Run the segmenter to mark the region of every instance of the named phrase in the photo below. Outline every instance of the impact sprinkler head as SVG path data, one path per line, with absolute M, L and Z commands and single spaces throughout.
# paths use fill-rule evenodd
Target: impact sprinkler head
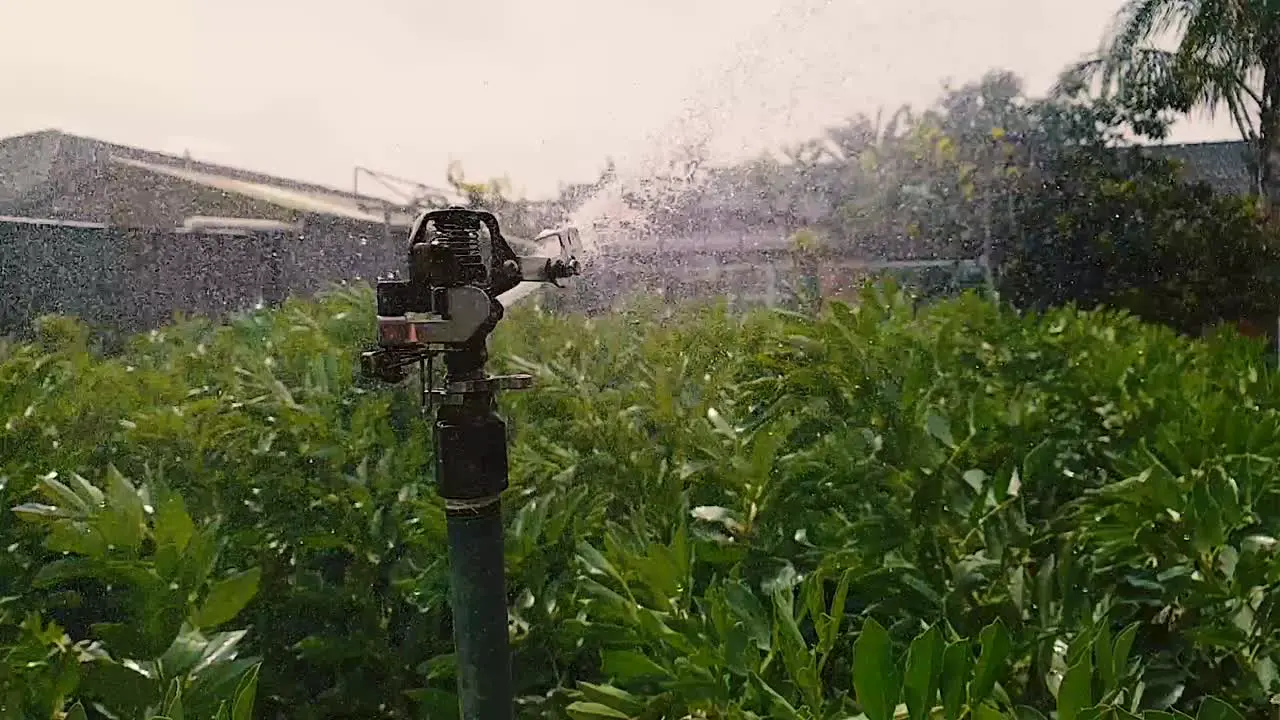
M 455 207 L 428 212 L 418 218 L 409 237 L 409 279 L 380 281 L 377 285 L 377 348 L 361 355 L 364 373 L 390 383 L 405 379 L 410 365 L 418 364 L 424 408 L 436 407 L 434 430 L 436 491 L 444 499 L 453 597 L 455 643 L 460 668 L 483 668 L 484 692 L 459 674 L 460 717 L 511 720 L 514 706 L 503 561 L 502 492 L 508 487 L 507 426 L 496 413 L 494 397 L 499 390 L 527 389 L 532 383 L 531 375 L 489 376 L 485 373 L 487 338 L 504 314 L 498 296 L 524 282 L 552 282 L 579 273 L 576 257 L 577 230 L 571 229 L 540 234 L 542 242 L 559 237 L 560 257 L 518 257 L 504 238 L 492 213 Z M 432 389 L 432 359 L 443 354 L 446 375 L 442 389 Z
M 407 377 L 409 365 L 429 363 L 437 356 L 481 347 L 504 314 L 497 297 L 524 282 L 539 282 L 560 286 L 559 281 L 579 274 L 580 266 L 576 255 L 581 244 L 578 229 L 544 230 L 536 239 L 541 245 L 557 239 L 560 251 L 556 257 L 518 256 L 503 236 L 497 219 L 491 212 L 455 207 L 423 213 L 415 222 L 410 234 L 408 251 L 409 279 L 377 282 L 378 348 L 362 354 L 362 370 L 366 375 L 387 382 L 396 383 Z M 431 404 L 437 397 L 448 403 L 459 399 L 445 390 L 424 390 L 424 403 Z

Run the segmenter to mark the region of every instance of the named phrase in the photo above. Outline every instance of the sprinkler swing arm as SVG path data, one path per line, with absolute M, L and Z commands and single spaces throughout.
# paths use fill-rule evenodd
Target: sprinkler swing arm
M 423 411 L 435 409 L 435 470 L 438 492 L 445 504 L 461 717 L 465 720 L 511 720 L 514 708 L 503 557 L 503 531 L 500 497 L 508 485 L 506 425 L 496 412 L 496 391 L 531 388 L 531 375 L 488 376 L 487 339 L 505 313 L 498 296 L 524 282 L 550 283 L 579 274 L 577 229 L 543 232 L 537 241 L 559 240 L 559 257 L 518 257 L 502 235 L 496 216 L 488 212 L 455 207 L 423 213 L 415 222 L 409 236 L 409 279 L 377 282 L 377 349 L 361 354 L 362 372 L 387 382 L 400 382 L 416 363 L 421 378 Z M 435 358 L 442 357 L 446 372 L 442 388 L 432 388 Z

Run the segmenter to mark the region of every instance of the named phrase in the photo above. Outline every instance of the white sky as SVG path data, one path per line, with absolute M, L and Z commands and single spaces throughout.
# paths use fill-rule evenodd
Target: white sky
M 996 66 L 1026 77 L 1033 92 L 1047 88 L 1064 65 L 1094 48 L 1120 0 L 693 0 L 482 0 L 478 3 L 406 0 L 0 0 L 0 136 L 53 128 L 221 163 L 348 188 L 356 164 L 442 186 L 446 165 L 454 158 L 475 178 L 506 174 L 531 196 L 554 193 L 559 181 L 592 181 L 608 155 L 624 158 L 683 112 L 695 109 L 720 113 L 714 124 L 719 145 L 752 148 L 803 136 L 852 113 L 934 100 L 945 77 L 965 82 Z M 1185 122 L 1175 140 L 1234 137 L 1228 123 Z M 441 88 L 456 94 L 453 103 L 434 100 Z M 748 58 L 737 72 L 726 75 L 732 58 Z

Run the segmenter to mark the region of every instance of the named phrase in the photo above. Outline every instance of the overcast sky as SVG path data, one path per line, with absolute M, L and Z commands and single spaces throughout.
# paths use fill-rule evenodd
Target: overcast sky
M 531 196 L 553 193 L 560 181 L 592 181 L 607 157 L 645 151 L 675 118 L 692 113 L 709 117 L 718 148 L 749 149 L 797 138 L 855 112 L 933 100 L 945 78 L 967 81 L 996 66 L 1015 70 L 1037 91 L 1048 87 L 1062 66 L 1094 48 L 1120 0 L 830 0 L 483 0 L 479 3 L 432 0 L 0 0 L 0 137 L 49 127 L 227 164 L 349 188 L 357 164 L 439 185 L 450 159 L 460 160 L 469 177 L 506 174 Z M 1179 128 L 1180 141 L 1232 137 L 1230 125 L 1201 120 Z

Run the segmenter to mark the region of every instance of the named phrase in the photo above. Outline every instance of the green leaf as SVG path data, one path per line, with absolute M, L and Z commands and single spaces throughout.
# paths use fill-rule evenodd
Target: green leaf
M 613 718 L 626 720 L 630 717 L 624 713 L 602 704 L 590 702 L 577 701 L 567 706 L 566 711 L 574 720 L 590 720 L 596 718 Z
M 1011 648 L 1011 641 L 1009 635 L 1002 622 L 998 620 L 983 629 L 979 636 L 980 651 L 973 679 L 969 689 L 969 704 L 976 705 L 986 700 L 1004 670 Z
M 49 563 L 41 567 L 32 580 L 32 586 L 39 588 L 50 587 L 69 580 L 88 578 L 106 579 L 110 577 L 106 567 L 99 561 L 91 558 L 73 557 L 67 557 Z
M 732 426 L 726 421 L 722 415 L 716 408 L 712 407 L 707 409 L 707 416 L 712 425 L 718 433 L 730 438 L 736 437 L 736 432 Z
M 83 665 L 84 678 L 76 693 L 83 697 L 99 697 L 108 699 L 109 710 L 121 717 L 143 717 L 143 709 L 162 701 L 161 689 L 154 680 L 137 671 L 119 663 L 108 660 L 97 660 Z
M 1114 648 L 1107 621 L 1104 617 L 1098 626 L 1097 633 L 1092 644 L 1092 649 L 1094 653 L 1094 662 L 1099 678 L 1104 699 L 1107 694 L 1112 692 L 1116 687 L 1118 679 L 1115 672 L 1115 666 L 1113 654 Z
M 774 627 L 778 640 L 777 644 L 782 654 L 783 662 L 792 681 L 801 692 L 806 702 L 812 707 L 820 707 L 822 703 L 822 689 L 817 670 L 817 660 L 804 638 L 794 616 L 793 596 L 791 588 L 774 592 Z
M 109 466 L 107 472 L 107 482 L 106 505 L 98 515 L 97 520 L 98 527 L 110 546 L 134 555 L 140 547 L 145 534 L 145 513 L 142 500 L 136 488 L 113 466 Z
M 609 685 L 601 685 L 580 681 L 576 684 L 585 700 L 589 702 L 599 703 L 619 710 L 631 715 L 639 714 L 645 709 L 646 703 L 640 698 L 619 688 Z
M 65 716 L 65 720 L 88 720 L 87 714 L 83 706 L 80 702 L 76 702 L 67 712 Z
M 215 627 L 231 620 L 253 599 L 257 592 L 261 576 L 261 568 L 255 567 L 231 576 L 213 584 L 203 604 L 192 621 L 197 628 L 208 628 Z
M 11 509 L 21 519 L 28 522 L 45 522 L 58 519 L 75 517 L 72 513 L 63 508 L 39 503 L 23 503 Z
M 801 717 L 796 709 L 789 701 L 767 682 L 756 673 L 752 673 L 751 678 L 757 686 L 769 700 L 770 718 L 781 718 L 785 720 L 800 720 Z
M 154 528 L 155 543 L 159 546 L 170 546 L 180 553 L 184 550 L 195 531 L 194 523 L 187 512 L 181 496 L 164 486 L 153 487 L 155 507 Z
M 1014 710 L 1014 714 L 1017 720 L 1047 720 L 1043 714 L 1038 710 L 1032 707 L 1024 705 L 1018 705 Z
M 1078 662 L 1069 668 L 1064 675 L 1058 690 L 1057 702 L 1058 720 L 1077 720 L 1086 709 L 1093 707 L 1094 703 L 1093 699 L 1092 682 L 1093 678 L 1092 657 L 1091 653 L 1082 653 Z
M 971 677 L 973 659 L 970 643 L 967 639 L 962 639 L 947 645 L 943 655 L 942 682 L 941 690 L 945 720 L 959 720 L 967 697 L 966 693 Z
M 857 701 L 867 716 L 868 720 L 892 720 L 900 693 L 901 684 L 892 654 L 891 640 L 886 630 L 873 618 L 868 618 L 854 646 L 854 685 Z
M 748 635 L 760 650 L 767 652 L 772 648 L 772 632 L 767 611 L 756 595 L 744 582 L 727 582 L 724 587 L 724 598 L 728 607 L 743 624 Z
M 819 640 L 818 652 L 824 657 L 834 649 L 837 640 L 840 636 L 840 630 L 844 618 L 849 588 L 854 574 L 854 570 L 847 570 L 842 575 L 832 599 L 828 614 L 829 620 L 823 625 Z
M 1179 711 L 1155 710 L 1144 710 L 1141 714 L 1142 720 L 1194 720 L 1191 716 Z
M 935 705 L 942 677 L 943 657 L 945 646 L 941 633 L 935 625 L 914 639 L 909 647 L 904 675 L 903 690 L 910 720 L 924 720 Z
M 160 666 L 163 677 L 176 677 L 185 674 L 193 668 L 200 659 L 207 646 L 208 641 L 196 631 L 188 628 L 177 637 L 160 659 Z
M 1111 656 L 1113 670 L 1112 674 L 1118 682 L 1124 678 L 1128 672 L 1129 656 L 1141 623 L 1135 622 L 1125 628 L 1115 639 Z
M 231 720 L 237 689 L 241 688 L 241 682 L 246 674 L 254 670 L 261 662 L 255 658 L 247 658 L 232 660 L 224 660 L 211 665 L 198 673 L 184 695 L 184 702 L 189 716 L 203 718 L 211 714 L 219 702 L 226 705 L 227 720 Z
M 1006 713 L 1002 712 L 988 703 L 983 703 L 973 708 L 971 716 L 974 720 L 1009 720 L 1009 716 Z
M 252 669 L 245 673 L 235 691 L 233 708 L 231 714 L 231 720 L 253 720 L 253 708 L 258 681 L 260 666 L 255 665 Z
M 949 421 L 944 417 L 934 411 L 930 411 L 927 417 L 926 424 L 926 428 L 929 434 L 941 442 L 945 446 L 950 449 L 954 449 L 956 446 Z
M 161 713 L 172 720 L 185 720 L 185 715 L 182 700 L 182 681 L 176 678 L 170 682 L 164 698 L 161 704 Z
M 1196 715 L 1196 720 L 1243 720 L 1243 715 L 1230 705 L 1222 700 L 1214 696 L 1206 696 L 1202 702 Z
M 53 524 L 45 539 L 45 547 L 54 552 L 75 554 L 98 559 L 105 559 L 108 553 L 108 543 L 100 531 L 88 521 L 64 520 Z
M 185 608 L 176 602 L 153 601 L 136 611 L 139 616 L 126 623 L 99 623 L 92 626 L 96 636 L 103 640 L 113 651 L 126 657 L 145 659 L 159 657 L 170 647 L 179 634 L 184 620 Z
M 406 695 L 412 699 L 417 705 L 418 717 L 427 718 L 434 720 L 455 720 L 460 717 L 460 710 L 458 698 L 456 693 L 439 688 L 417 688 L 406 691 Z
M 988 480 L 987 474 L 983 471 L 979 469 L 972 469 L 962 473 L 962 480 L 976 493 L 982 493 L 986 488 Z
M 98 509 L 104 505 L 105 501 L 105 496 L 103 492 L 78 473 L 73 473 L 70 479 L 70 483 L 74 492 L 86 502 L 91 508 Z
M 218 533 L 219 527 L 217 523 L 212 523 L 200 529 L 191 537 L 183 554 L 179 577 L 179 583 L 182 588 L 189 590 L 198 590 L 213 569 L 222 543 Z
M 582 540 L 577 545 L 578 555 L 591 571 L 608 576 L 624 587 L 627 586 L 622 576 L 612 564 L 594 546 Z
M 645 655 L 632 651 L 620 650 L 602 652 L 602 667 L 604 674 L 616 680 L 629 681 L 645 678 L 658 678 L 669 677 L 670 673 Z
M 249 663 L 237 670 L 231 671 L 232 658 L 236 657 L 239 644 L 246 634 L 247 630 L 237 630 L 217 633 L 205 643 L 198 662 L 190 672 L 194 675 L 207 680 L 213 669 L 226 676 L 220 681 L 227 681 L 228 673 L 235 674 L 235 687 L 239 682 L 239 674 L 246 672 L 255 663 Z
M 77 515 L 83 516 L 90 513 L 91 507 L 86 501 L 71 489 L 53 477 L 45 477 L 40 480 L 40 489 L 47 498 L 59 506 Z
M 671 599 L 679 596 L 684 579 L 676 574 L 677 562 L 672 558 L 668 549 L 664 545 L 651 544 L 644 555 L 632 555 L 628 560 L 628 567 L 638 575 L 649 597 L 660 604 L 659 610 L 666 612 L 672 611 Z

